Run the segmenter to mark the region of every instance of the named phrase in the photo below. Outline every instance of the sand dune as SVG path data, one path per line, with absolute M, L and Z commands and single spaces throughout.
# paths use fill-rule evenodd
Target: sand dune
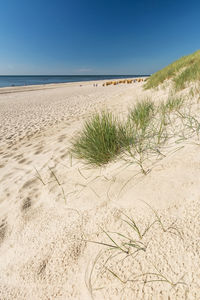
M 82 83 L 64 84 L 22 89 L 6 89 L 0 93 L 0 206 L 0 299 L 139 299 L 199 299 L 200 283 L 199 267 L 200 263 L 199 247 L 200 219 L 199 197 L 200 174 L 200 163 L 199 143 L 196 137 L 177 145 L 169 145 L 163 158 L 149 166 L 150 171 L 147 176 L 143 175 L 135 164 L 126 165 L 122 158 L 103 168 L 92 168 L 71 157 L 69 150 L 71 140 L 80 129 L 84 121 L 95 111 L 107 108 L 123 117 L 127 114 L 128 108 L 141 98 L 152 97 L 156 103 L 168 97 L 168 90 L 143 91 L 142 83 L 103 87 L 100 81 L 97 87 L 93 87 L 93 82 Z M 103 230 L 122 234 L 140 242 L 143 248 L 136 252 L 132 249 L 127 253 L 110 250 L 104 246 L 90 241 L 107 243 L 111 242 Z M 152 223 L 157 220 L 152 208 L 156 210 L 162 223 L 156 222 L 140 240 L 136 231 L 131 229 L 123 219 L 127 220 L 123 213 L 133 218 L 142 233 Z M 115 239 L 119 244 L 121 236 L 114 234 Z

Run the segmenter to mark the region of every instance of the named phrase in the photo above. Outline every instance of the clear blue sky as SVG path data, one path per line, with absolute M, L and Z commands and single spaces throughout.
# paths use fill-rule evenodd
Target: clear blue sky
M 194 52 L 200 48 L 200 1 L 153 0 L 52 0 L 0 0 L 0 75 L 19 74 L 148 74 L 153 73 L 181 56 Z

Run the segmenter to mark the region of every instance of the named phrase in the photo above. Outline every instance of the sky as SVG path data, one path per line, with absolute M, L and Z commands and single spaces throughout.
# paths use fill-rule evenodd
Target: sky
M 200 1 L 155 0 L 36 0 L 0 0 L 0 75 L 71 75 L 124 74 L 152 74 L 180 57 L 192 53 L 200 48 Z

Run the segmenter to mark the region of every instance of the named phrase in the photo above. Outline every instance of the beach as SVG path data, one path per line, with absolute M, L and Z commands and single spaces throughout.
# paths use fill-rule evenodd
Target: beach
M 157 103 L 168 98 L 168 90 L 144 91 L 142 82 L 103 86 L 104 81 L 51 84 L 44 86 L 0 88 L 0 258 L 0 299 L 63 299 L 197 299 L 200 286 L 200 276 L 196 267 L 200 265 L 199 247 L 200 217 L 199 199 L 200 169 L 199 165 L 200 157 L 198 143 L 185 143 L 168 148 L 162 159 L 157 161 L 150 169 L 148 175 L 144 176 L 135 164 L 127 164 L 120 158 L 101 168 L 88 166 L 71 155 L 70 149 L 72 141 L 93 113 L 105 110 L 109 110 L 124 119 L 133 105 L 138 101 L 151 97 Z M 134 218 L 142 232 L 155 220 L 155 210 L 161 217 L 163 224 L 157 222 L 153 230 L 149 230 L 142 241 L 146 248 L 141 251 L 141 255 L 128 255 L 110 258 L 113 254 L 106 250 L 100 243 L 110 244 L 109 236 L 105 232 L 117 232 L 128 236 L 135 235 L 123 220 L 125 214 Z M 145 280 L 136 282 L 130 279 L 147 273 L 157 274 L 157 278 L 152 278 L 150 284 L 144 284 Z M 119 274 L 121 281 L 111 272 Z M 107 269 L 102 267 L 108 261 Z

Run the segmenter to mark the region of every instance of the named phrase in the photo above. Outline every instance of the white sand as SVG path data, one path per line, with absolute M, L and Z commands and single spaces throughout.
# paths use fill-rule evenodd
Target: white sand
M 200 153 L 198 144 L 185 143 L 169 149 L 165 158 L 151 167 L 151 172 L 146 176 L 142 175 L 137 166 L 133 164 L 128 167 L 120 159 L 104 168 L 88 168 L 82 162 L 71 158 L 69 154 L 70 141 L 81 128 L 84 121 L 92 112 L 106 108 L 123 116 L 127 114 L 128 109 L 136 100 L 150 95 L 156 102 L 167 97 L 167 91 L 143 92 L 142 83 L 104 87 L 98 82 L 99 87 L 94 87 L 92 82 L 20 88 L 6 88 L 0 90 L 0 262 L 0 300 L 20 299 L 138 299 L 199 299 L 200 291 L 200 257 L 199 253 L 200 239 L 200 195 L 199 191 L 200 181 Z M 101 230 L 113 231 L 139 239 L 137 235 L 122 219 L 126 218 L 122 212 L 135 219 L 139 227 L 143 232 L 148 222 L 152 222 L 155 218 L 154 212 L 143 201 L 149 204 L 157 211 L 163 222 L 164 230 L 160 224 L 154 224 L 141 241 L 146 247 L 146 251 L 139 251 L 136 257 L 121 254 L 106 261 L 115 252 L 109 252 L 105 246 L 83 241 L 87 240 L 108 243 L 112 242 Z M 116 273 L 125 283 L 120 282 L 109 270 Z M 56 182 L 51 170 L 55 173 L 61 185 Z M 153 272 L 160 275 L 146 275 Z

